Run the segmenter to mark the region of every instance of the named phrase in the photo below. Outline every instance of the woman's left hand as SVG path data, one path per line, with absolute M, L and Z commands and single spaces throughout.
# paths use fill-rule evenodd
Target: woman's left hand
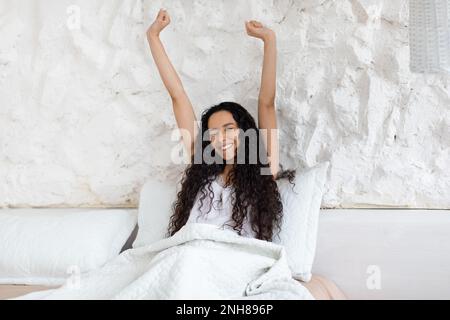
M 261 23 L 257 21 L 253 20 L 249 21 L 246 21 L 245 25 L 246 25 L 247 34 L 252 37 L 254 37 L 262 40 L 265 41 L 270 38 L 275 37 L 275 32 L 272 30 L 266 27 Z

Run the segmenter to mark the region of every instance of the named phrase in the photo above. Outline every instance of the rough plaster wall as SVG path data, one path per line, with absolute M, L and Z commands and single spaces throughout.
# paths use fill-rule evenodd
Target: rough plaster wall
M 262 59 L 262 44 L 246 36 L 243 25 L 245 19 L 258 19 L 275 29 L 278 35 L 279 60 L 277 103 L 284 166 L 304 168 L 326 160 L 332 161 L 322 207 L 387 207 L 450 208 L 450 99 L 449 76 L 411 74 L 409 70 L 408 23 L 407 0 L 325 0 L 219 1 L 61 0 L 1 0 L 0 8 L 0 207 L 45 206 L 137 206 L 140 187 L 149 176 L 177 181 L 183 166 L 170 164 L 171 131 L 176 128 L 169 97 L 160 79 L 144 38 L 146 28 L 161 6 L 167 7 L 172 16 L 172 25 L 161 35 L 167 51 L 180 75 L 198 114 L 205 108 L 224 100 L 234 100 L 247 107 L 255 117 Z M 73 12 L 66 13 L 70 4 L 80 7 L 81 29 L 68 28 L 67 23 Z

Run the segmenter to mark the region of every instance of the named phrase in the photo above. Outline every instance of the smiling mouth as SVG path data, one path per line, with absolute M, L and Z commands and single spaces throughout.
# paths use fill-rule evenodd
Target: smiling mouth
M 229 149 L 233 146 L 233 143 L 229 144 L 227 144 L 222 147 L 222 150 L 225 151 Z

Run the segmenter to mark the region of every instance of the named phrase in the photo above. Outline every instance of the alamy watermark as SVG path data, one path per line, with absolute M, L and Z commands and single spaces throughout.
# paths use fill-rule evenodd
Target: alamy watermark
M 278 165 L 279 155 L 278 141 L 279 133 L 278 129 L 256 129 L 252 128 L 247 130 L 235 129 L 232 135 L 226 138 L 222 135 L 219 135 L 219 141 L 215 143 L 211 141 L 210 131 L 208 130 L 201 135 L 194 131 L 194 138 L 188 129 L 177 129 L 172 132 L 171 141 L 178 143 L 172 148 L 170 156 L 172 164 L 225 164 L 260 164 L 267 167 L 261 167 L 261 175 L 272 175 L 269 165 L 274 162 Z M 237 143 L 233 145 L 235 151 L 231 159 L 226 159 L 221 154 L 220 147 L 223 146 L 222 141 L 227 139 Z M 271 147 L 269 156 L 267 152 L 269 143 Z M 193 144 L 192 150 L 187 146 Z
M 366 273 L 369 275 L 366 280 L 366 287 L 370 290 L 380 290 L 382 289 L 381 284 L 381 268 L 377 265 L 369 265 L 367 268 Z
M 76 290 L 80 289 L 81 285 L 81 271 L 80 267 L 76 265 L 73 265 L 68 267 L 66 272 L 69 276 L 66 281 L 66 287 L 71 290 Z
M 72 31 L 75 30 L 80 30 L 81 26 L 81 8 L 76 5 L 72 5 L 67 7 L 66 12 L 68 16 L 67 19 L 66 25 L 68 29 Z

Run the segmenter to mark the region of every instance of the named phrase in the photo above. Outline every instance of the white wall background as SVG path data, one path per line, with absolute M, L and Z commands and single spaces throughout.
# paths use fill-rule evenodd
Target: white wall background
M 167 51 L 179 73 L 198 114 L 207 107 L 225 100 L 233 100 L 245 106 L 255 115 L 262 62 L 262 43 L 247 37 L 244 28 L 244 19 L 261 20 L 277 31 L 279 55 L 277 102 L 284 166 L 304 168 L 329 159 L 332 163 L 322 207 L 385 207 L 450 208 L 450 76 L 413 74 L 409 71 L 408 16 L 408 0 L 275 0 L 269 1 L 216 0 L 169 0 L 165 1 L 137 0 L 35 0 L 1 0 L 0 5 L 0 207 L 38 207 L 79 206 L 106 207 L 137 206 L 140 187 L 151 176 L 177 181 L 182 167 L 170 163 L 171 130 L 176 128 L 169 97 L 160 79 L 145 40 L 145 31 L 161 6 L 167 7 L 172 17 L 172 25 L 161 35 Z M 77 11 L 67 10 L 72 4 L 80 9 L 81 29 L 73 29 Z

